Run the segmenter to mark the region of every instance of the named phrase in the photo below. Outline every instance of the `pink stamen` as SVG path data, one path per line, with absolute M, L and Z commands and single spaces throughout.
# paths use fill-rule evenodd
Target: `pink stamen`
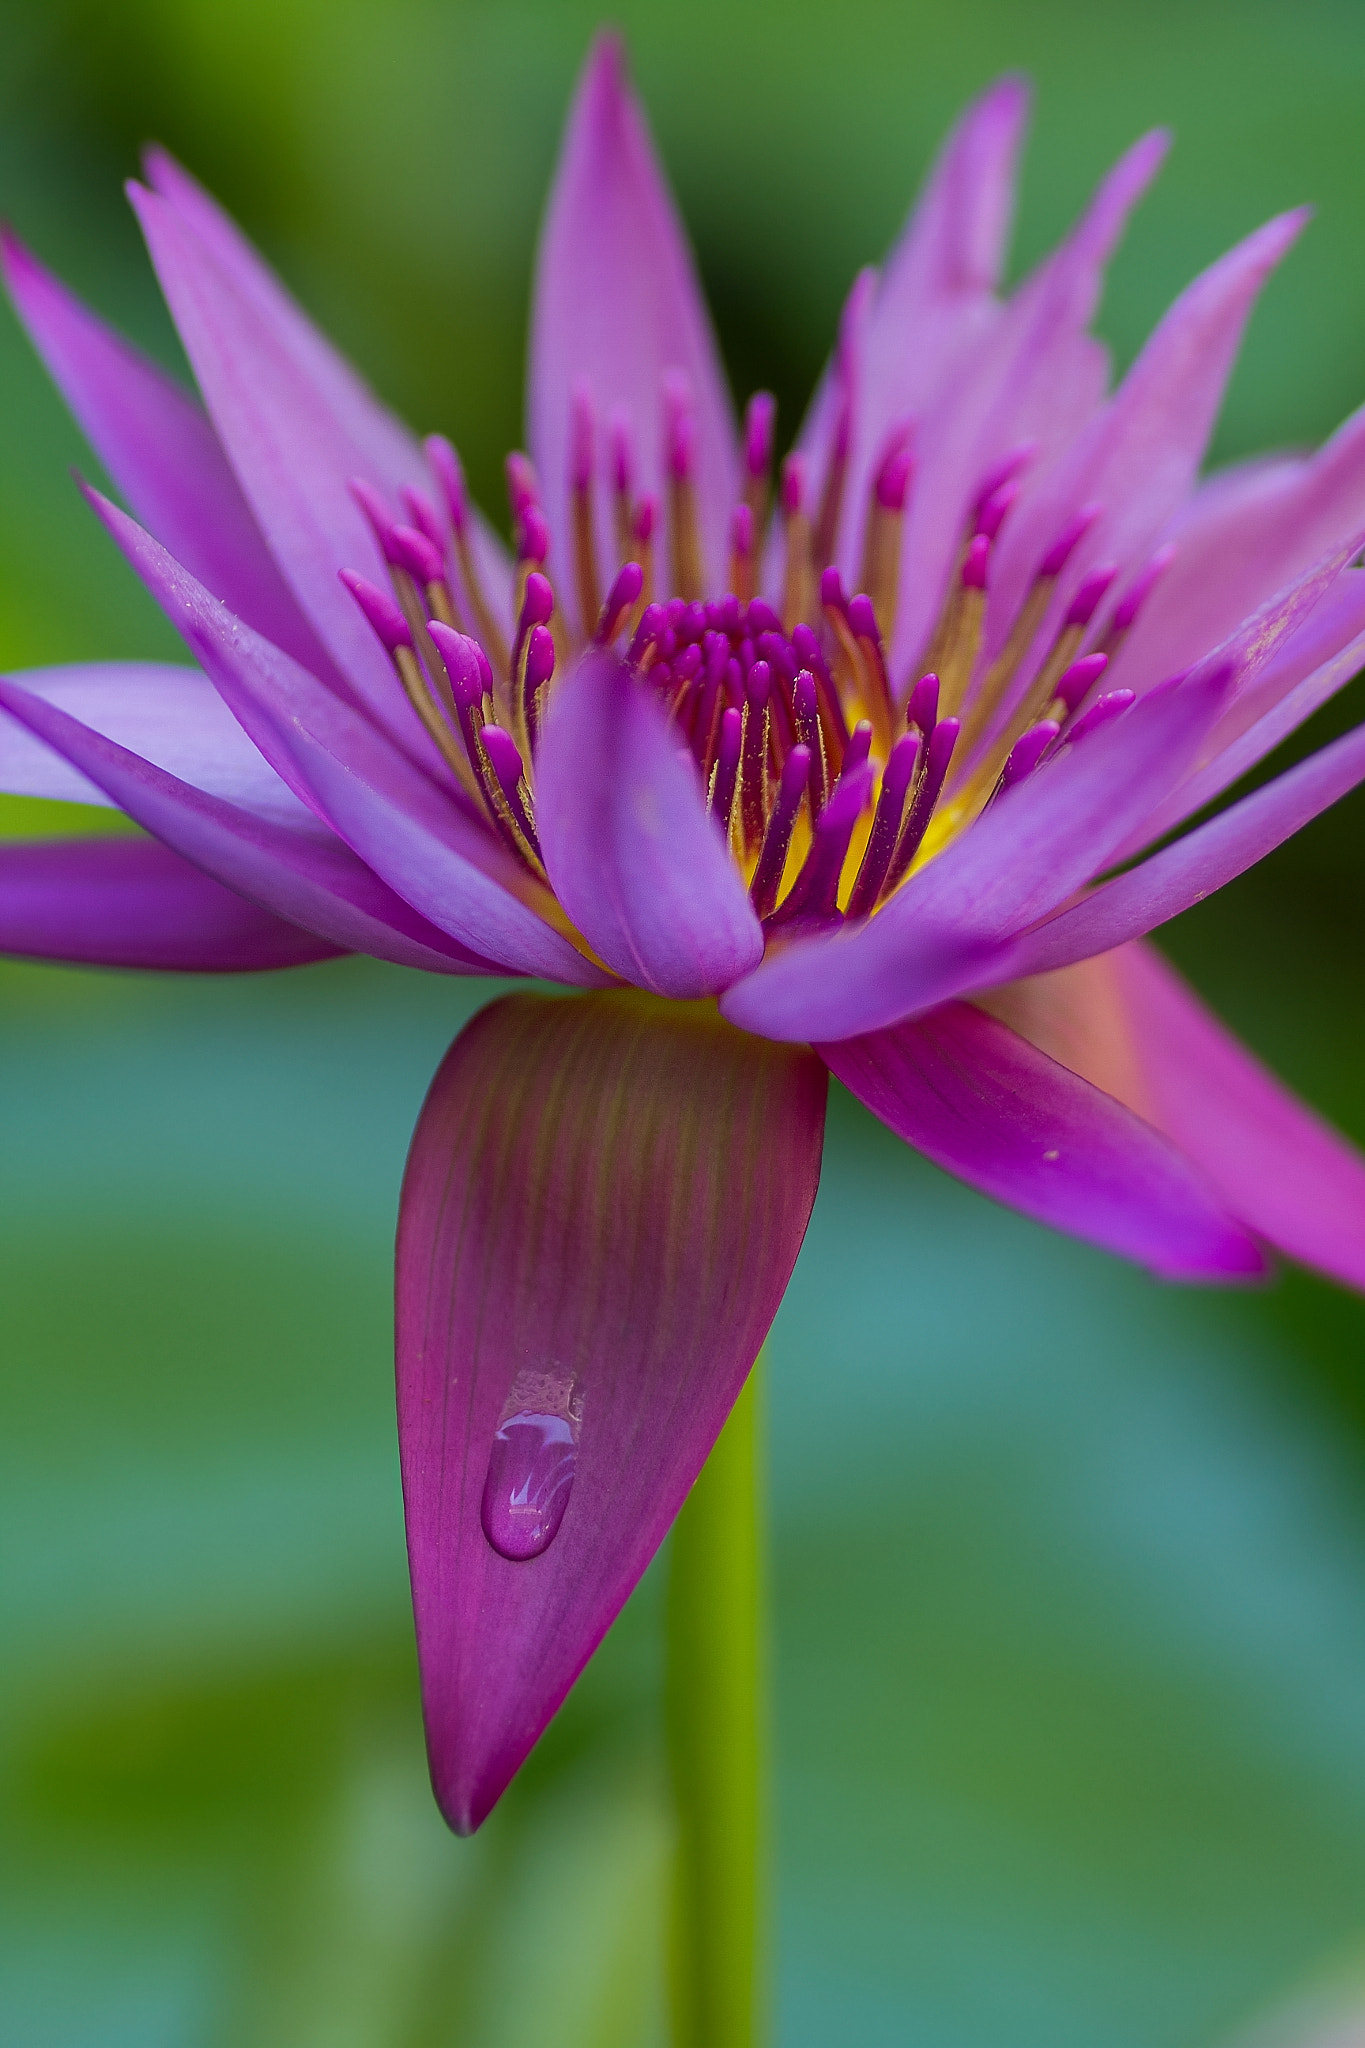
M 894 853 L 908 793 L 912 784 L 922 744 L 919 732 L 907 732 L 896 741 L 886 763 L 877 808 L 867 846 L 848 906 L 847 915 L 852 918 L 869 914 L 877 901 Z
M 572 489 L 586 494 L 591 489 L 595 465 L 596 418 L 590 389 L 585 380 L 575 382 L 571 397 L 570 434 L 570 468 Z
M 665 437 L 665 458 L 668 474 L 676 483 L 690 482 L 695 473 L 696 439 L 695 409 L 690 379 L 680 369 L 665 371 L 663 382 Z
M 1178 551 L 1175 543 L 1167 543 L 1156 552 L 1116 607 L 1112 628 L 1115 635 L 1129 631 L 1153 590 L 1172 564 Z
M 782 463 L 780 500 L 783 512 L 788 518 L 800 515 L 805 502 L 808 467 L 805 455 L 799 451 L 792 451 Z
M 641 545 L 648 545 L 652 538 L 657 521 L 657 501 L 653 496 L 647 495 L 641 499 L 635 513 L 631 530 L 633 540 Z
M 747 713 L 745 723 L 741 781 L 741 820 L 746 848 L 752 850 L 761 844 L 766 818 L 768 733 L 768 711 L 771 688 L 771 673 L 767 662 L 758 659 L 750 666 L 745 686 Z
M 1068 713 L 1073 715 L 1108 666 L 1109 657 L 1104 652 L 1096 652 L 1081 658 L 1070 666 L 1058 680 L 1053 694 L 1067 706 Z
M 593 637 L 597 644 L 606 645 L 615 639 L 631 609 L 639 598 L 643 585 L 643 570 L 639 564 L 629 561 L 618 571 L 599 615 Z
M 983 476 L 978 486 L 975 504 L 977 520 L 987 501 L 1004 486 L 1020 477 L 1038 456 L 1040 445 L 1036 440 L 1028 440 L 1017 445 Z
M 1058 736 L 1060 728 L 1055 720 L 1044 720 L 1029 729 L 1015 744 L 1008 757 L 1001 775 L 1000 791 L 1007 790 L 1033 772 L 1052 743 Z
M 744 721 L 742 712 L 731 705 L 722 712 L 715 770 L 711 786 L 710 803 L 711 813 L 728 837 L 740 767 Z
M 542 501 L 538 477 L 530 459 L 522 451 L 513 451 L 506 456 L 505 471 L 510 507 L 515 521 L 520 521 L 530 507 L 539 509 Z
M 821 603 L 826 608 L 847 615 L 848 605 L 838 568 L 831 565 L 823 571 L 820 584 Z
M 1095 567 L 1084 577 L 1065 616 L 1064 627 L 1084 627 L 1089 624 L 1119 572 L 1118 563 L 1105 563 Z
M 443 494 L 452 528 L 457 538 L 464 537 L 469 521 L 468 501 L 462 466 L 458 454 L 448 439 L 440 435 L 431 435 L 424 443 L 425 453 Z
M 1129 689 L 1120 689 L 1100 697 L 1065 732 L 1063 745 L 1072 746 L 1128 710 L 1135 700 L 1135 693 Z
M 874 488 L 876 502 L 885 510 L 903 514 L 916 464 L 916 460 L 912 447 L 904 446 L 885 457 L 877 472 Z
M 748 476 L 756 482 L 766 479 L 772 461 L 776 400 L 770 393 L 761 391 L 751 396 L 746 409 L 744 428 L 744 461 Z
M 883 892 L 895 887 L 908 870 L 923 840 L 942 789 L 960 731 L 960 721 L 954 717 L 938 721 L 925 749 L 925 765 L 911 804 L 909 816 L 889 867 L 883 886 Z
M 639 666 L 647 650 L 656 644 L 666 627 L 666 614 L 663 606 L 651 603 L 644 610 L 627 649 L 626 660 L 633 665 Z
M 436 508 L 425 492 L 410 486 L 404 486 L 400 494 L 412 525 L 416 527 L 444 560 L 446 537 Z
M 441 551 L 416 527 L 399 525 L 388 529 L 386 554 L 390 562 L 406 571 L 422 587 L 442 580 L 444 576 L 444 559 Z
M 609 426 L 609 439 L 611 474 L 614 491 L 621 497 L 628 498 L 633 494 L 637 467 L 633 432 L 629 413 L 618 407 L 612 414 Z
M 392 596 L 365 578 L 347 569 L 338 571 L 340 579 L 358 604 L 372 629 L 390 654 L 400 647 L 409 648 L 413 647 L 413 636 L 404 615 Z
M 938 676 L 931 672 L 921 677 L 912 690 L 907 708 L 907 727 L 915 726 L 926 741 L 931 737 L 937 724 L 940 684 Z
M 811 850 L 789 894 L 773 916 L 775 925 L 797 918 L 832 919 L 838 915 L 837 898 L 839 883 L 854 829 L 870 795 L 876 776 L 869 760 L 840 778 L 814 828 Z
M 762 849 L 750 890 L 750 897 L 756 914 L 762 919 L 771 914 L 782 878 L 794 828 L 811 770 L 810 749 L 798 743 L 789 752 L 783 764 L 777 797 L 765 834 Z
M 970 542 L 964 556 L 960 572 L 960 581 L 962 589 L 984 591 L 987 586 L 987 576 L 991 546 L 990 538 L 983 533 L 977 533 Z
M 1104 507 L 1101 503 L 1093 501 L 1081 507 L 1063 529 L 1040 563 L 1036 574 L 1038 578 L 1057 578 L 1071 555 L 1084 537 L 1103 515 Z
M 847 775 L 869 758 L 873 732 L 871 721 L 861 720 L 855 726 L 849 738 L 841 767 L 841 775 Z
M 810 797 L 812 816 L 817 818 L 826 800 L 827 791 L 825 758 L 819 718 L 816 679 L 808 669 L 802 669 L 795 678 L 793 688 L 793 718 L 798 742 L 810 751 Z
M 538 624 L 532 628 L 527 641 L 523 695 L 524 716 L 528 737 L 534 746 L 537 740 L 543 719 L 538 699 L 540 691 L 551 681 L 555 669 L 556 651 L 553 636 L 546 626 Z
M 491 722 L 483 726 L 480 736 L 483 749 L 517 829 L 524 838 L 537 859 L 541 858 L 539 842 L 521 790 L 524 772 L 522 758 L 514 740 L 504 729 Z
M 1017 481 L 1008 481 L 1000 486 L 981 503 L 976 516 L 975 527 L 976 533 L 994 541 L 1005 519 L 1020 495 L 1022 487 Z
M 518 560 L 542 565 L 548 557 L 550 545 L 549 525 L 539 506 L 531 502 L 525 502 L 518 523 Z

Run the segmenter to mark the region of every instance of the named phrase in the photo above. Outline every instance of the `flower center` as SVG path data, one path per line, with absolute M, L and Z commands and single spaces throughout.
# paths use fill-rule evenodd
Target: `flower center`
M 1036 450 L 1015 448 L 980 479 L 922 670 L 897 683 L 887 667 L 901 578 L 903 517 L 915 470 L 912 421 L 894 426 L 880 449 L 863 509 L 861 591 L 849 598 L 832 559 L 843 519 L 852 409 L 842 400 L 818 492 L 799 451 L 784 460 L 772 509 L 773 399 L 758 393 L 745 413 L 740 497 L 729 524 L 729 590 L 707 597 L 695 484 L 695 423 L 687 380 L 670 372 L 661 393 L 670 596 L 655 597 L 657 504 L 638 491 L 630 423 L 613 418 L 600 464 L 598 423 L 585 388 L 571 401 L 568 563 L 584 634 L 573 635 L 546 570 L 552 540 L 536 472 L 520 452 L 506 460 L 517 553 L 510 645 L 484 588 L 460 462 L 449 442 L 433 436 L 426 449 L 444 500 L 444 517 L 421 491 L 405 490 L 403 522 L 364 481 L 351 484 L 390 568 L 391 593 L 345 571 L 342 576 L 389 653 L 398 679 L 466 796 L 532 877 L 549 887 L 536 827 L 535 760 L 556 674 L 590 645 L 615 650 L 657 700 L 695 760 L 709 809 L 744 876 L 757 914 L 770 929 L 871 916 L 906 877 L 1010 787 L 1130 707 L 1132 691 L 1097 692 L 1100 679 L 1174 550 L 1159 551 L 1105 614 L 1119 564 L 1095 565 L 1079 584 L 1059 624 L 1044 632 L 1063 571 L 1104 508 L 1083 506 L 1044 555 L 992 661 L 981 661 L 992 553 Z M 598 492 L 610 491 L 617 570 L 603 593 L 597 546 Z M 780 524 L 780 598 L 775 605 L 757 593 L 771 511 Z

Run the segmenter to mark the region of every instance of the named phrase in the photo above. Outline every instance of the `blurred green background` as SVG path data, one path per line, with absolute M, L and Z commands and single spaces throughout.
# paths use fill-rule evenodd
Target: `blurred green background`
M 346 961 L 287 977 L 215 984 L 0 966 L 0 2031 L 17 2048 L 641 2048 L 661 2040 L 661 1926 L 669 1831 L 658 1756 L 659 1582 L 652 1574 L 504 1806 L 472 1844 L 446 1837 L 424 1784 L 389 1393 L 389 1256 L 397 1186 L 412 1118 L 441 1050 L 482 992 Z M 935 1174 L 837 1094 L 813 1230 L 770 1346 L 782 2048 L 1214 2048 L 1343 1971 L 1365 1941 L 1365 1308 L 1299 1272 L 1244 1297 L 1173 1291 L 994 1209 Z M 1365 394 L 1365 17 L 1356 0 L 1153 5 L 701 1 L 616 8 L 693 232 L 737 390 L 771 384 L 792 428 L 854 268 L 882 252 L 938 139 L 965 97 L 1003 67 L 1030 70 L 1039 92 L 1017 235 L 1016 271 L 1065 226 L 1105 163 L 1145 125 L 1172 123 L 1179 147 L 1116 262 L 1101 322 L 1121 364 L 1191 272 L 1272 211 L 1310 198 L 1319 218 L 1259 309 L 1219 432 L 1217 458 L 1320 437 Z M 221 194 L 377 383 L 418 425 L 452 431 L 491 510 L 518 422 L 529 256 L 565 101 L 595 16 L 585 5 L 355 0 L 0 0 L 0 206 L 52 264 L 166 361 L 177 353 L 119 189 L 146 137 L 163 139 Z M 1365 1142 L 1365 802 L 1355 798 L 1167 935 L 1172 953 L 1236 1026 L 1328 1115 Z M 9 317 L 0 318 L 0 662 L 168 652 L 176 645 L 77 502 L 66 469 L 89 459 Z M 1358 684 L 1307 739 L 1365 715 Z M 10 833 L 67 822 L 11 803 Z

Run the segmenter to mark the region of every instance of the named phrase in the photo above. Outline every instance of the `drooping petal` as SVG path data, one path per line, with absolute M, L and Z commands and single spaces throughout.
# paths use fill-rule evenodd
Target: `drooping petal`
M 569 998 L 509 997 L 481 1013 L 453 1044 L 417 1123 L 403 1189 L 397 1251 L 397 1384 L 404 1491 L 429 1755 L 438 1802 L 457 1831 L 477 1828 L 515 1773 L 658 1546 L 703 1462 L 766 1334 L 801 1245 L 818 1180 L 826 1088 L 824 1069 L 810 1050 L 774 1046 L 730 1030 L 709 1008 L 661 1004 L 632 991 Z M 516 1470 L 517 1446 L 557 1438 L 562 1496 L 537 1498 L 533 1461 Z M 484 1533 L 484 1502 L 503 1554 Z M 524 1536 L 514 1529 L 520 1478 Z
M 1202 460 L 1250 311 L 1266 279 L 1302 231 L 1308 216 L 1302 209 L 1270 221 L 1190 284 L 1159 324 L 1110 403 L 1026 495 L 1005 528 L 994 564 L 986 634 L 986 658 L 998 651 L 1041 559 L 1082 504 L 1093 500 L 1105 508 L 1072 553 L 1058 582 L 1052 610 L 1059 615 L 1088 569 L 1102 557 L 1131 563 L 1136 571 L 1163 524 L 1190 489 Z
M 1044 972 L 1111 949 L 1152 930 L 1234 879 L 1365 778 L 1365 726 L 1360 726 L 1139 865 L 1114 879 L 1017 942 L 1005 963 L 1007 978 Z
M 1283 1252 L 1358 1289 L 1365 1289 L 1365 1159 L 1277 1080 L 1219 1023 L 1154 947 L 1138 942 L 1068 968 L 992 991 L 990 1007 L 1054 1058 L 1117 1095 L 1193 1159 L 1237 1217 Z
M 100 838 L 0 844 L 0 954 L 116 968 L 205 973 L 257 971 L 300 965 L 336 956 L 342 949 L 274 915 L 228 889 L 156 840 Z
M 265 910 L 326 940 L 329 945 L 439 972 L 474 974 L 506 971 L 478 957 L 429 924 L 318 820 L 299 827 L 261 816 L 183 782 L 5 678 L 0 678 L 0 710 L 23 722 L 46 745 L 59 752 L 139 824 L 187 860 Z
M 331 386 L 316 383 L 289 343 L 292 331 L 278 327 L 222 268 L 170 203 L 134 185 L 129 189 L 161 284 L 216 430 L 266 542 L 304 612 L 348 682 L 378 724 L 420 762 L 438 760 L 433 744 L 401 690 L 396 692 L 385 652 L 337 576 L 343 566 L 383 582 L 386 575 L 374 535 L 347 488 L 348 478 L 372 474 L 366 449 L 333 404 Z M 428 479 L 419 450 L 403 480 L 425 487 Z
M 592 654 L 556 689 L 538 759 L 538 820 L 548 873 L 565 910 L 602 959 L 620 975 L 663 996 L 694 997 L 721 991 L 758 963 L 763 951 L 763 932 L 721 833 L 708 815 L 698 773 L 654 699 L 614 657 Z
M 42 359 L 98 457 L 139 518 L 202 581 L 247 622 L 335 686 L 339 673 L 281 576 L 201 405 L 171 377 L 86 308 L 7 230 L 0 230 L 0 269 L 15 308 Z
M 65 710 L 84 724 L 197 788 L 223 798 L 256 815 L 295 824 L 307 822 L 309 812 L 258 752 L 206 677 L 196 670 L 159 663 L 107 662 L 14 672 L 11 678 L 31 695 Z M 0 788 L 4 793 L 108 805 L 109 796 L 16 720 L 0 717 Z
M 785 1039 L 827 1040 L 875 1031 L 960 994 L 1005 978 L 998 970 L 1015 935 L 1056 906 L 1107 864 L 1111 851 L 1186 767 L 1230 686 L 1228 669 L 1215 665 L 1135 704 L 1130 712 L 1019 783 L 918 873 L 867 923 L 772 950 L 758 968 L 721 998 L 724 1013 L 743 1028 Z
M 92 502 L 130 562 L 199 659 L 230 710 L 279 775 L 323 816 L 365 865 L 425 921 L 451 935 L 455 951 L 501 962 L 507 969 L 591 986 L 603 978 L 562 935 L 548 926 L 531 901 L 550 899 L 464 809 L 452 782 L 448 790 L 437 786 L 376 728 L 270 643 L 251 633 L 118 509 L 91 492 Z
M 686 238 L 654 152 L 642 110 L 628 84 L 620 40 L 605 34 L 593 46 L 575 98 L 545 219 L 536 266 L 529 359 L 528 432 L 556 545 L 570 532 L 570 418 L 575 384 L 586 383 L 602 430 L 613 412 L 623 408 L 631 420 L 640 468 L 640 487 L 665 505 L 661 393 L 665 372 L 682 371 L 690 383 L 696 419 L 696 491 L 710 588 L 720 584 L 736 475 L 734 428 L 724 376 Z M 599 491 L 598 546 L 603 562 L 615 560 L 605 487 Z M 559 586 L 574 611 L 564 560 L 555 556 Z
M 964 524 L 984 472 L 1007 452 L 1026 441 L 1035 443 L 1041 460 L 1067 446 L 1103 398 L 1108 360 L 1085 330 L 1098 302 L 1103 269 L 1132 209 L 1154 178 L 1170 139 L 1156 131 L 1135 143 L 1106 176 L 1081 220 L 1059 249 L 1028 278 L 943 387 L 923 423 L 917 446 L 921 462 L 907 511 L 902 556 L 902 594 L 892 652 L 897 669 L 923 647 L 939 609 Z
M 952 1003 L 891 1029 L 818 1047 L 833 1071 L 881 1120 L 941 1166 L 984 1192 L 1056 1228 L 1131 1258 L 1172 1279 L 1237 1281 L 1260 1275 L 1265 1265 L 1252 1237 L 1229 1216 L 1212 1184 L 1169 1142 L 1117 1101 L 1050 1058 L 995 1018 L 970 1004 Z

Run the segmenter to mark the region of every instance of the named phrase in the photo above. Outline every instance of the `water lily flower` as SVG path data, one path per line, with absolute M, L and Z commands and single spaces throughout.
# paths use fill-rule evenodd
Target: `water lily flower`
M 411 1564 L 433 1782 L 452 1826 L 477 1827 L 517 1769 L 667 1531 L 744 1381 L 788 1282 L 817 1188 L 828 1071 L 913 1147 L 996 1199 L 1173 1278 L 1239 1283 L 1265 1271 L 1268 1246 L 1365 1286 L 1365 1165 L 1232 1040 L 1145 939 L 1148 933 L 1246 868 L 1365 776 L 1359 729 L 1194 828 L 1190 822 L 1365 664 L 1365 413 L 1318 451 L 1199 479 L 1209 435 L 1253 300 L 1305 221 L 1279 217 L 1195 279 L 1113 392 L 1091 321 L 1106 258 L 1165 148 L 1151 135 L 1123 156 L 1067 239 L 1007 298 L 997 290 L 1027 94 L 1006 79 L 966 112 L 883 270 L 857 279 L 810 415 L 775 481 L 773 404 L 760 393 L 737 427 L 688 248 L 613 39 L 600 40 L 576 96 L 537 257 L 525 454 L 509 457 L 512 555 L 470 502 L 452 445 L 415 439 L 376 400 L 210 198 L 160 150 L 130 194 L 203 404 L 107 329 L 10 237 L 4 271 L 18 314 L 132 513 L 87 489 L 95 513 L 181 634 L 198 666 L 90 663 L 0 679 L 0 789 L 119 806 L 145 834 L 0 848 L 0 949 L 49 958 L 194 972 L 279 967 L 352 950 L 439 974 L 534 977 L 561 986 L 495 1000 L 455 1040 L 420 1115 L 402 1196 L 397 1267 L 397 1389 Z

